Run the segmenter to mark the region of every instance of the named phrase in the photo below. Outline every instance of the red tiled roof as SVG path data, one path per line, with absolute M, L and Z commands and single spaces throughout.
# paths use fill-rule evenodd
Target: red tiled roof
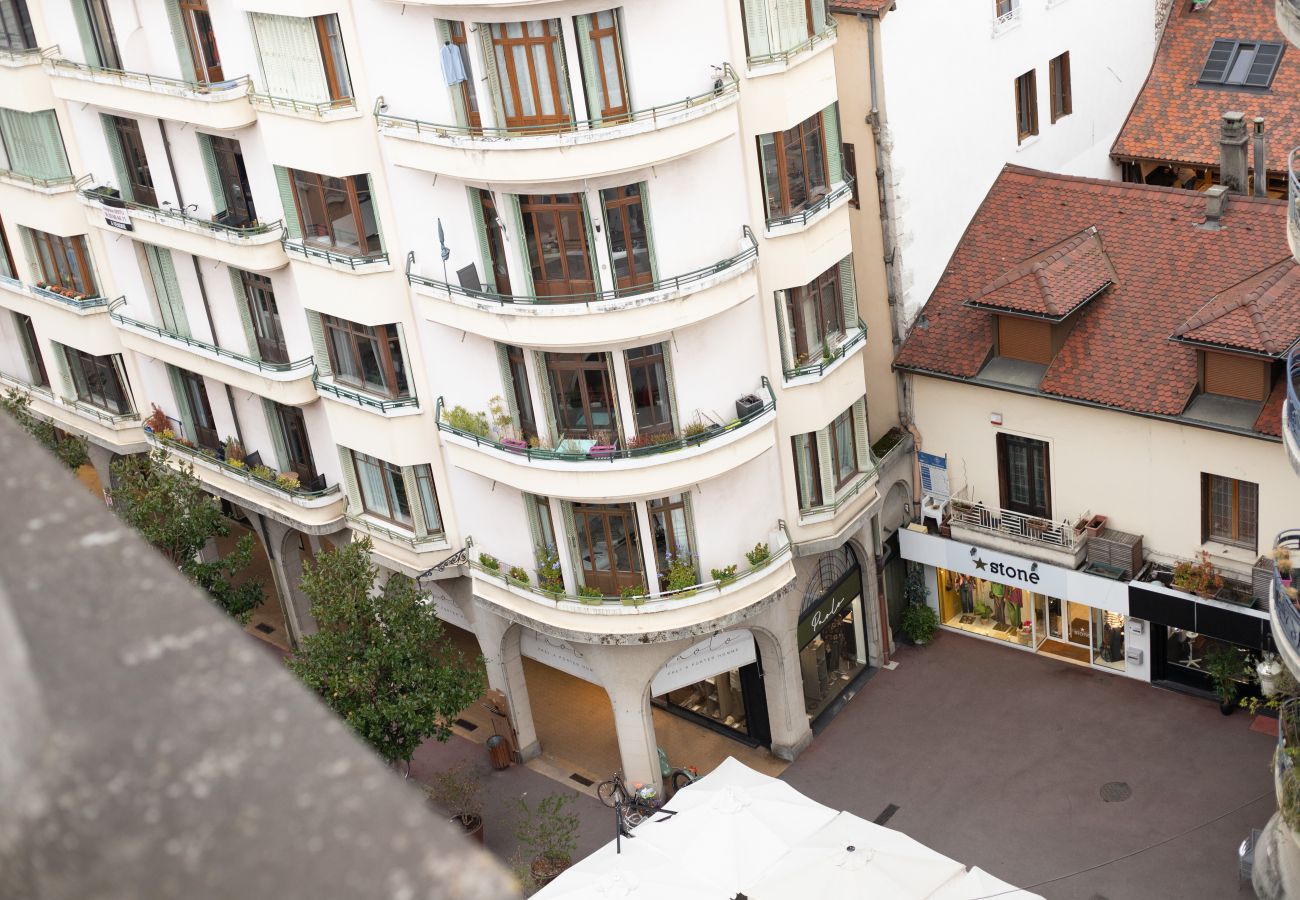
M 832 12 L 881 12 L 886 10 L 894 4 L 897 0 L 830 0 L 830 8 Z
M 1280 380 L 1275 384 L 1254 425 L 1255 431 L 1275 437 L 1281 437 L 1283 403 L 1286 398 L 1285 380 Z
M 979 294 L 967 301 L 969 305 L 1061 321 L 1114 282 L 1117 277 L 1107 257 L 1095 227 L 1089 227 L 1016 266 L 985 287 Z
M 1111 150 L 1112 157 L 1169 161 L 1203 167 L 1219 165 L 1219 117 L 1226 111 L 1242 111 L 1248 125 L 1255 116 L 1264 117 L 1268 144 L 1268 169 L 1272 172 L 1285 172 L 1288 151 L 1300 142 L 1300 50 L 1290 45 L 1277 27 L 1273 0 L 1216 0 L 1202 11 L 1192 11 L 1189 2 L 1175 1 L 1150 73 Z M 1280 42 L 1285 46 L 1270 90 L 1264 91 L 1200 86 L 1196 83 L 1215 38 Z
M 1057 175 L 1007 165 L 982 202 L 897 357 L 897 366 L 965 378 L 976 377 L 993 350 L 993 313 L 965 305 L 964 301 L 1013 266 L 1093 225 L 1104 238 L 1106 255 L 1117 274 L 1116 284 L 1078 313 L 1078 321 L 1039 383 L 1042 393 L 1094 402 L 1134 412 L 1167 415 L 1181 414 L 1197 385 L 1196 349 L 1170 339 L 1177 329 L 1216 296 L 1286 257 L 1286 201 L 1230 196 L 1219 230 L 1204 229 L 1205 195 L 1196 192 Z
M 1215 296 L 1174 332 L 1176 337 L 1191 342 L 1223 346 L 1277 358 L 1281 358 L 1300 337 L 1300 267 L 1289 257 Z

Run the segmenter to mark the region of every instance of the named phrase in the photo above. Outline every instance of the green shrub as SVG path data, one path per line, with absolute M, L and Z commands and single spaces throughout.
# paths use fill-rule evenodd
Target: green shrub
M 512 566 L 508 572 L 508 576 L 511 580 L 525 585 L 529 584 L 530 580 L 527 572 L 519 566 Z
M 752 568 L 758 568 L 764 565 L 770 560 L 771 556 L 769 545 L 765 542 L 760 542 L 750 551 L 746 552 L 746 557 Z
M 487 413 L 472 413 L 459 405 L 449 409 L 444 409 L 443 416 L 447 423 L 454 429 L 483 437 L 488 437 L 490 432 Z
M 912 641 L 917 644 L 925 644 L 932 638 L 938 627 L 938 617 L 933 608 L 926 604 L 910 604 L 903 610 L 902 621 L 903 630 Z
M 736 576 L 737 564 L 732 564 L 720 569 L 711 569 L 711 578 L 722 586 L 735 580 Z
M 698 582 L 696 571 L 692 559 L 689 554 L 680 554 L 669 557 L 669 565 L 666 575 L 665 583 L 667 591 L 679 591 L 695 586 Z
M 483 553 L 479 553 L 479 562 L 484 568 L 494 572 L 498 572 L 500 568 L 500 562 L 494 557 L 489 554 Z

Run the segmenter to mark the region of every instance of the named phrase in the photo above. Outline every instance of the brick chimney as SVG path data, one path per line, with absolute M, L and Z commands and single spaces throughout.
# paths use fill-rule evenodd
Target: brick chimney
M 1254 156 L 1253 161 L 1254 176 L 1253 193 L 1255 197 L 1267 197 L 1267 183 L 1268 183 L 1264 121 L 1263 117 L 1255 117 L 1253 133 Z
M 1233 192 L 1243 194 L 1247 193 L 1248 157 L 1248 137 L 1243 112 L 1230 111 L 1223 114 L 1221 120 L 1220 148 L 1221 152 L 1220 171 L 1220 183 Z

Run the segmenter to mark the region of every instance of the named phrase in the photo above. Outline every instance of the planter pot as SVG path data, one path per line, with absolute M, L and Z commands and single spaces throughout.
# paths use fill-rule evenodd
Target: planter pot
M 1277 677 L 1280 673 L 1282 667 L 1280 662 L 1275 661 L 1271 663 L 1260 663 L 1256 668 L 1261 691 L 1265 697 L 1273 697 L 1277 692 Z
M 758 413 L 761 409 L 763 405 L 761 398 L 753 394 L 747 394 L 736 400 L 736 410 L 737 418 L 743 420 Z
M 500 442 L 503 448 L 515 452 L 524 452 L 527 448 L 527 444 L 525 441 L 508 438 L 502 438 Z
M 1236 707 L 1235 701 L 1230 701 L 1226 702 L 1221 700 L 1219 704 L 1219 708 L 1222 715 L 1226 716 L 1231 715 Z
M 589 457 L 594 458 L 610 458 L 614 453 L 616 449 L 614 445 L 605 445 L 597 444 L 589 448 L 588 453 Z
M 452 824 L 459 825 L 468 837 L 480 844 L 485 844 L 485 837 L 482 818 L 479 816 L 471 816 L 468 822 L 463 818 L 459 816 L 450 816 L 449 820 Z
M 544 887 L 565 871 L 572 863 L 568 860 L 556 860 L 539 856 L 530 863 L 530 873 L 537 887 Z
M 1101 531 L 1105 529 L 1108 517 L 1103 515 L 1094 515 L 1087 524 L 1086 529 L 1090 537 L 1097 537 Z

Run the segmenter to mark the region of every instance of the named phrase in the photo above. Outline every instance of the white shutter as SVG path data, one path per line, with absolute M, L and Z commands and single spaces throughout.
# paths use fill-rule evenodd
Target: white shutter
M 330 100 L 319 43 L 313 21 L 307 18 L 251 13 L 250 15 L 257 44 L 266 92 L 274 96 L 314 103 L 326 102 Z
M 768 0 L 743 0 L 743 5 L 748 54 L 750 58 L 766 56 L 772 52 L 771 29 L 769 25 Z
M 793 48 L 808 39 L 806 11 L 803 0 L 773 0 L 777 8 L 775 16 L 778 26 L 779 40 L 776 46 L 783 51 Z

